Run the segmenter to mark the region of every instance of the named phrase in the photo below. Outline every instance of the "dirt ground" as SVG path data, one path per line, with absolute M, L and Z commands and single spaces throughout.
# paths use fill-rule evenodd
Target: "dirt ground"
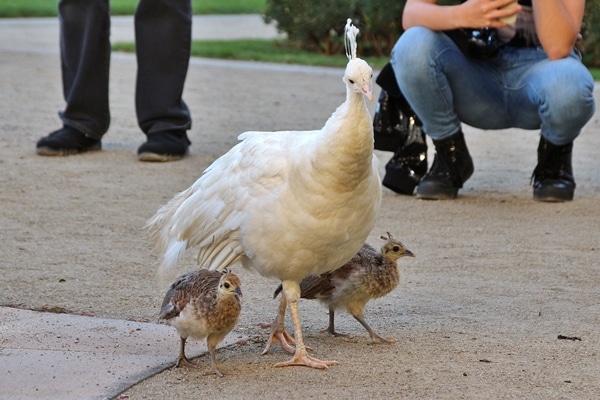
M 141 399 L 219 398 L 224 399 L 400 398 L 413 399 L 596 399 L 600 393 L 600 160 L 600 122 L 597 114 L 574 146 L 574 168 L 578 185 L 574 202 L 559 204 L 534 203 L 529 180 L 536 161 L 537 132 L 513 130 L 489 132 L 465 128 L 476 170 L 456 201 L 421 201 L 384 190 L 382 209 L 368 242 L 377 247 L 383 242 L 378 237 L 388 231 L 407 245 L 418 257 L 400 259 L 401 285 L 387 297 L 368 303 L 365 317 L 379 334 L 398 339 L 394 345 L 371 345 L 363 328 L 347 314 L 337 313 L 337 329 L 352 336 L 338 339 L 318 332 L 327 325 L 327 311 L 315 302 L 301 301 L 300 310 L 306 341 L 317 357 L 340 361 L 324 372 L 301 367 L 274 369 L 272 364 L 289 358 L 280 348 L 261 356 L 267 334 L 257 324 L 273 319 L 278 303 L 271 298 L 277 283 L 238 268 L 244 291 L 244 307 L 240 321 L 232 335 L 243 334 L 252 338 L 216 352 L 221 367 L 228 375 L 221 379 L 188 369 L 169 369 L 131 388 L 120 398 Z M 144 139 L 136 124 L 133 102 L 135 62 L 132 56 L 113 54 L 111 77 L 112 126 L 103 141 L 104 151 L 63 158 L 40 157 L 35 154 L 35 140 L 60 126 L 56 113 L 63 106 L 57 56 L 14 52 L 0 58 L 0 196 L 1 256 L 0 304 L 45 310 L 59 308 L 71 313 L 154 322 L 165 290 L 155 279 L 156 256 L 142 229 L 147 219 L 177 192 L 188 187 L 212 161 L 231 147 L 243 130 L 318 129 L 344 98 L 341 70 L 199 60 L 192 61 L 184 97 L 194 116 L 191 155 L 183 161 L 161 164 L 137 162 L 135 151 Z M 179 272 L 195 267 L 191 251 Z M 378 151 L 383 166 L 392 154 Z M 206 365 L 207 356 L 195 361 Z

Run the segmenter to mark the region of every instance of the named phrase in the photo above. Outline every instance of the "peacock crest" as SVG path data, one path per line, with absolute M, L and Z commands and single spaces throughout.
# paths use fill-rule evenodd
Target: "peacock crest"
M 346 54 L 349 60 L 356 59 L 357 57 L 357 45 L 356 38 L 359 32 L 358 28 L 352 24 L 352 20 L 348 17 L 345 29 L 345 42 L 344 40 L 345 46 Z

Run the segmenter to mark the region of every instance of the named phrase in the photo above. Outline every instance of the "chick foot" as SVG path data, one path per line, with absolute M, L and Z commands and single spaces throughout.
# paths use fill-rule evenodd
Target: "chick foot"
M 379 343 L 392 344 L 397 342 L 396 339 L 392 338 L 384 338 L 377 334 L 368 324 L 361 315 L 354 315 L 354 318 L 366 329 L 370 336 L 373 343 Z
M 346 337 L 350 335 L 346 334 L 340 333 L 335 330 L 335 323 L 334 321 L 335 317 L 335 313 L 333 309 L 329 309 L 329 323 L 328 327 L 319 331 L 321 333 L 328 333 L 336 337 Z
M 178 368 L 183 367 L 191 368 L 195 369 L 199 369 L 201 367 L 200 366 L 190 361 L 187 357 L 183 356 L 184 357 L 179 357 L 177 362 L 175 366 Z
M 397 340 L 393 338 L 384 338 L 375 333 L 371 336 L 371 338 L 373 343 L 378 344 L 382 344 L 380 343 L 387 344 L 393 344 L 397 342 Z
M 329 328 L 324 328 L 319 331 L 319 333 L 328 333 L 333 336 L 338 337 L 346 337 L 350 335 L 342 333 L 332 330 Z

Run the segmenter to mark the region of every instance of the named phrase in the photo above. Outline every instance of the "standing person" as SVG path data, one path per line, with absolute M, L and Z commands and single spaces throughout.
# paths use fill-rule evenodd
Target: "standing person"
M 186 155 L 190 144 L 186 131 L 191 128 L 191 117 L 182 95 L 189 63 L 191 42 L 192 10 L 190 0 L 140 0 L 134 16 L 137 64 L 138 63 L 135 100 L 138 123 L 147 140 L 138 148 L 138 158 L 142 161 L 170 161 L 180 159 Z M 58 5 L 60 29 L 60 44 L 63 90 L 66 107 L 59 114 L 64 126 L 37 141 L 37 153 L 45 156 L 68 155 L 101 149 L 101 139 L 108 129 L 110 121 L 109 103 L 110 25 L 110 9 L 109 0 L 60 0 Z
M 537 163 L 532 176 L 534 199 L 540 201 L 566 201 L 574 199 L 575 183 L 571 163 L 573 142 L 594 113 L 594 79 L 581 61 L 581 55 L 574 47 L 581 28 L 586 0 L 519 0 L 519 4 L 510 4 L 515 0 L 468 0 L 458 5 L 439 5 L 436 0 L 407 0 L 402 19 L 405 31 L 395 45 L 390 61 L 399 87 L 422 122 L 422 129 L 432 138 L 436 152 L 432 166 L 418 184 L 415 196 L 424 199 L 453 199 L 475 169 L 461 130 L 461 123 L 484 129 L 520 128 L 541 130 Z M 460 41 L 453 35 L 460 28 L 496 29 L 501 46 L 493 56 L 481 57 L 461 51 Z M 516 22 L 510 25 L 500 20 L 516 15 Z

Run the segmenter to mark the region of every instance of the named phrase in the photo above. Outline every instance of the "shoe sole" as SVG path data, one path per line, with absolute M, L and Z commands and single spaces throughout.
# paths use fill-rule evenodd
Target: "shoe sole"
M 184 155 L 174 155 L 162 154 L 147 152 L 138 154 L 138 160 L 146 162 L 164 162 L 175 161 L 180 160 L 186 156 Z
M 44 156 L 66 156 L 78 154 L 88 152 L 101 150 L 101 144 L 98 144 L 81 150 L 77 149 L 55 149 L 47 146 L 36 148 L 36 154 Z
M 411 196 L 413 195 L 416 184 L 408 182 L 396 182 L 393 184 L 385 180 L 382 183 L 383 186 L 391 190 L 397 194 Z M 395 183 L 400 183 L 399 185 Z
M 559 202 L 572 201 L 574 197 L 575 187 L 574 181 L 571 188 L 559 181 L 552 182 L 550 179 L 546 184 L 536 183 L 534 184 L 533 197 L 535 201 L 546 202 Z
M 534 195 L 533 197 L 535 201 L 542 202 L 561 202 L 572 201 L 574 197 L 574 192 L 561 192 L 543 193 L 539 193 L 534 191 Z
M 421 182 L 417 187 L 416 192 L 416 196 L 418 199 L 431 200 L 447 200 L 456 199 L 458 195 L 459 188 L 451 187 L 440 187 L 436 185 L 427 185 L 426 182 Z
M 456 199 L 458 194 L 459 193 L 452 191 L 454 192 L 442 193 L 438 192 L 433 194 L 421 193 L 417 192 L 416 194 L 416 198 L 426 200 L 449 200 Z

